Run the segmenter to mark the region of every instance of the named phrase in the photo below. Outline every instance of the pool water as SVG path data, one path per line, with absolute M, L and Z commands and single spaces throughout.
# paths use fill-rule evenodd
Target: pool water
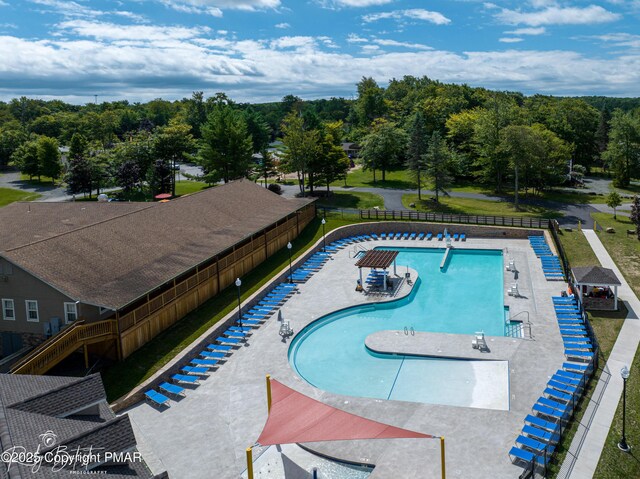
M 503 299 L 503 259 L 501 250 L 452 250 L 445 267 L 441 270 L 440 266 L 445 250 L 429 248 L 392 248 L 400 251 L 396 261 L 398 274 L 403 274 L 407 265 L 418 272 L 419 278 L 409 296 L 393 302 L 356 306 L 327 315 L 304 328 L 293 340 L 289 352 L 290 362 L 298 374 L 308 382 L 318 388 L 340 394 L 363 397 L 500 409 L 508 409 L 508 364 L 502 361 L 449 360 L 373 353 L 365 347 L 365 338 L 375 332 L 383 330 L 408 330 L 462 334 L 470 334 L 483 330 L 487 336 L 505 336 L 505 317 Z

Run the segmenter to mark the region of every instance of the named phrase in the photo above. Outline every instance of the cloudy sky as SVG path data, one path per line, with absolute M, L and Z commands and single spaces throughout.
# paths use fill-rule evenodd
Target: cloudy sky
M 237 101 L 273 101 L 291 93 L 306 99 L 336 96 L 353 97 L 357 80 L 370 75 L 383 85 L 391 78 L 411 75 L 496 89 L 517 90 L 529 94 L 640 96 L 640 0 L 496 0 L 492 1 L 454 0 L 124 0 L 0 0 L 0 100 L 23 95 L 85 104 L 99 94 L 99 101 L 117 100 L 146 101 L 155 98 L 175 99 L 190 96 L 192 91 L 203 90 L 207 97 L 222 90 Z

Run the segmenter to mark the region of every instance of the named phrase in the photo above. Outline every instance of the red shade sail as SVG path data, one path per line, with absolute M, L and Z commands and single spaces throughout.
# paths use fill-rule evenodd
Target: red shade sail
M 358 416 L 327 405 L 300 393 L 271 378 L 272 404 L 266 424 L 257 442 L 262 446 L 278 444 L 365 439 L 412 438 L 435 438 L 436 436 L 424 434 L 388 425 Z

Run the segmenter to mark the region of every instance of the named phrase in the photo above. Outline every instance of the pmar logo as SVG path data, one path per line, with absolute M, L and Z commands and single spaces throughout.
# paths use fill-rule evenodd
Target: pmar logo
M 54 432 L 50 431 L 46 431 L 45 433 L 39 435 L 40 440 L 44 446 L 48 448 L 54 446 L 57 442 L 57 436 Z

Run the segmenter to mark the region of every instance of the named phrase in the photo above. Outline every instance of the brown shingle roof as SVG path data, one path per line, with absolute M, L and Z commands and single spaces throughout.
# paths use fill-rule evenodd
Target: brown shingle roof
M 384 269 L 390 266 L 398 255 L 398 251 L 380 250 L 368 250 L 363 257 L 356 262 L 356 266 L 360 267 L 375 268 L 380 268 Z
M 76 300 L 113 309 L 120 308 L 257 232 L 295 212 L 310 200 L 287 200 L 252 182 L 244 180 L 213 188 L 166 203 L 158 203 L 38 242 L 3 252 L 5 258 Z

